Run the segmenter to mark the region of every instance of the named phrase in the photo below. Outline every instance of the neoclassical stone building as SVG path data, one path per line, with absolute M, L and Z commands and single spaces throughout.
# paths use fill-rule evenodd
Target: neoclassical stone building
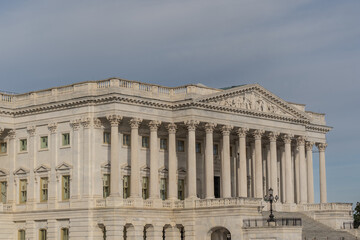
M 184 239 L 188 240 L 245 239 L 301 239 L 302 227 L 297 225 L 272 227 L 249 225 L 250 221 L 262 219 L 269 206 L 263 199 L 271 187 L 280 200 L 273 206 L 277 212 L 301 213 L 334 229 L 341 229 L 351 218 L 351 204 L 327 203 L 325 156 L 326 144 L 326 134 L 331 128 L 326 125 L 324 114 L 305 111 L 305 105 L 287 102 L 257 84 L 244 85 L 223 89 L 212 89 L 199 84 L 172 88 L 119 79 L 110 79 L 102 81 L 87 82 L 22 94 L 0 94 L 0 188 L 1 192 L 0 215 L 0 239 Z M 319 161 L 320 195 L 321 203 L 314 203 L 314 182 L 313 161 Z M 318 159 L 313 159 L 313 149 L 319 150 Z

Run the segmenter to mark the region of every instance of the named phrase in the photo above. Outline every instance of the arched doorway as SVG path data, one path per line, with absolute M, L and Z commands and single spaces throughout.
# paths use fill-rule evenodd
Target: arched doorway
M 229 230 L 223 227 L 216 227 L 211 230 L 211 240 L 231 240 L 231 234 Z

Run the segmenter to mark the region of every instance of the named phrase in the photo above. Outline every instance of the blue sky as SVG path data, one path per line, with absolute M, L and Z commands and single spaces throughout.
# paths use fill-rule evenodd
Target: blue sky
M 211 87 L 223 87 L 257 82 L 287 101 L 307 104 L 307 110 L 325 113 L 328 125 L 335 127 L 328 135 L 328 147 L 326 153 L 327 168 L 328 200 L 332 202 L 360 202 L 360 155 L 359 151 L 360 115 L 360 0 L 333 1 L 327 0 L 293 0 L 201 1 L 153 1 L 77 0 L 47 1 L 33 0 L 29 1 L 0 1 L 0 89 L 20 93 L 83 81 L 118 77 L 169 86 L 174 86 L 192 83 L 202 83 Z M 318 154 L 314 154 L 314 172 L 316 199 L 319 202 L 318 165 Z

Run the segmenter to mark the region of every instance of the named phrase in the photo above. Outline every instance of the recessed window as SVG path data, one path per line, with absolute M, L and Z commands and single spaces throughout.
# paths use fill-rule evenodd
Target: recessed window
M 25 230 L 19 230 L 18 233 L 18 240 L 26 240 Z
M 214 144 L 213 147 L 213 155 L 218 155 L 218 144 Z
M 19 202 L 22 203 L 26 203 L 27 201 L 27 180 L 23 179 L 21 180 L 20 181 L 20 197 Z
M 167 139 L 163 138 L 161 138 L 160 141 L 160 149 L 163 150 L 167 150 Z
M 162 200 L 166 200 L 167 196 L 167 185 L 166 178 L 161 178 L 160 181 L 160 197 Z
M 7 183 L 6 181 L 2 181 L 1 183 L 0 181 L 0 203 L 1 201 L 4 205 L 6 203 L 7 199 Z
M 184 179 L 179 179 L 178 182 L 178 199 L 180 200 L 184 200 Z
M 64 176 L 62 176 L 62 199 L 65 200 L 69 200 L 70 198 L 70 176 L 66 175 Z
M 185 142 L 182 140 L 177 140 L 177 151 L 180 152 L 184 152 L 185 150 Z
M 70 146 L 70 133 L 63 133 L 62 136 L 62 146 Z
M 46 240 L 47 238 L 47 230 L 45 229 L 40 229 L 39 232 L 39 240 Z
M 46 177 L 42 177 L 40 180 L 40 201 L 42 202 L 46 202 L 48 199 L 48 178 Z
M 142 186 L 142 197 L 143 199 L 147 199 L 149 196 L 149 178 L 147 177 L 143 177 Z
M 20 145 L 20 152 L 26 152 L 27 150 L 27 139 L 20 139 L 19 143 Z
M 47 149 L 48 147 L 48 136 L 43 136 L 41 137 L 40 138 L 40 148 L 43 149 Z
M 109 132 L 104 132 L 103 135 L 103 143 L 106 144 L 111 144 L 111 133 Z
M 202 143 L 198 142 L 196 144 L 196 153 L 201 153 L 201 144 Z
M 69 240 L 69 229 L 67 228 L 62 228 L 61 231 L 61 240 Z
M 130 176 L 126 175 L 125 177 L 124 175 L 123 182 L 123 198 L 125 199 L 129 197 L 130 195 Z
M 123 134 L 123 146 L 130 146 L 130 135 L 128 134 Z
M 231 145 L 230 147 L 230 157 L 234 156 L 233 155 L 233 149 Z
M 105 198 L 109 196 L 110 194 L 110 174 L 104 174 L 103 177 L 103 197 Z
M 142 139 L 142 147 L 145 148 L 149 148 L 149 137 L 145 136 L 143 136 Z
M 4 154 L 7 153 L 7 142 L 1 142 L 0 145 L 0 153 Z

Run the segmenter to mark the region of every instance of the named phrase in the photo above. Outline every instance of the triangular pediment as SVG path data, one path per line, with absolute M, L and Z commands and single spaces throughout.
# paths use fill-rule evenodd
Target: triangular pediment
M 64 162 L 60 164 L 56 167 L 57 172 L 58 171 L 63 171 L 72 169 L 72 165 L 71 165 L 67 163 Z
M 29 170 L 25 168 L 21 167 L 19 168 L 18 169 L 14 171 L 14 175 L 25 175 L 30 172 L 29 171 Z
M 141 167 L 140 170 L 145 173 L 149 173 L 150 172 L 150 168 L 146 165 L 145 165 Z
M 49 167 L 45 165 L 41 165 L 35 169 L 34 172 L 36 173 L 40 173 L 49 172 L 50 171 L 50 167 Z
M 266 117 L 282 118 L 305 121 L 309 121 L 309 119 L 305 112 L 301 111 L 282 99 L 275 95 L 258 84 L 252 84 L 233 88 L 199 98 L 195 100 L 201 105 L 211 107 L 218 110 L 235 112 L 258 116 L 260 115 Z
M 0 177 L 3 177 L 8 175 L 8 171 L 4 169 L 0 169 Z
M 103 164 L 102 163 L 101 168 L 107 169 L 110 169 L 111 167 L 111 166 L 110 162 L 107 162 Z
M 168 174 L 168 169 L 164 168 L 166 167 L 161 167 L 158 171 L 160 172 L 158 173 L 167 174 Z

